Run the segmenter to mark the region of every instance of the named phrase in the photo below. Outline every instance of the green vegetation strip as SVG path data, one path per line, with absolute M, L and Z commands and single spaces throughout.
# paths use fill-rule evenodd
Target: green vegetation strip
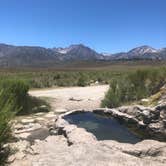
M 105 98 L 102 102 L 102 106 L 105 107 L 111 107 L 109 108 L 115 107 L 122 106 L 120 105 L 131 103 L 129 102 L 137 101 L 143 98 L 149 97 L 149 96 L 154 94 L 159 91 L 161 87 L 165 84 L 166 84 L 166 68 L 162 67 L 164 68 L 154 69 L 138 70 L 132 73 L 130 73 L 120 77 L 121 78 L 115 78 L 111 80 L 110 84 L 110 88 L 106 95 L 105 94 Z

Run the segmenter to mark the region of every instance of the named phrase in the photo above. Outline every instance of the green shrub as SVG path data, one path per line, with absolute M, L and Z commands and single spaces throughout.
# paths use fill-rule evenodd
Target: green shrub
M 10 121 L 14 115 L 23 110 L 25 106 L 27 96 L 28 88 L 28 84 L 27 86 L 24 82 L 15 80 L 4 80 L 0 82 L 0 154 L 2 154 L 3 145 L 10 140 L 11 136 L 10 123 Z M 2 156 L 0 157 L 1 159 L 2 157 Z
M 1 90 L 0 95 L 0 165 L 4 165 L 6 161 L 10 151 L 8 148 L 4 148 L 4 144 L 10 141 L 12 137 L 11 130 L 11 126 L 10 121 L 13 117 L 17 111 L 17 107 L 15 102 L 15 98 L 11 97 L 9 97 L 4 103 L 4 99 L 5 91 Z
M 77 83 L 78 86 L 82 86 L 83 87 L 88 85 L 88 79 L 86 75 L 84 74 L 80 74 L 80 76 Z
M 17 80 L 4 80 L 0 82 L 0 89 L 4 90 L 3 91 L 3 99 L 2 97 L 1 102 L 5 103 L 8 98 L 13 98 L 15 102 L 15 106 L 16 105 L 18 109 L 19 107 L 19 112 L 20 112 L 26 109 L 27 105 L 27 100 L 29 87 L 27 83 L 25 81 Z
M 49 112 L 51 109 L 50 105 L 44 100 L 42 99 L 31 96 L 27 96 L 25 106 L 24 104 L 24 109 L 20 110 L 17 114 L 18 115 L 28 115 L 33 113 L 42 112 Z
M 8 148 L 4 148 L 4 144 L 11 140 L 12 136 L 11 131 L 11 119 L 16 115 L 23 115 L 41 111 L 48 111 L 50 108 L 48 104 L 43 100 L 33 97 L 29 96 L 28 93 L 29 88 L 28 84 L 24 81 L 18 80 L 9 80 L 5 79 L 7 80 L 1 80 L 0 83 L 0 165 L 4 165 L 5 161 L 7 158 L 9 153 Z
M 130 73 L 120 78 L 113 79 L 110 83 L 110 88 L 106 95 L 105 94 L 105 98 L 102 102 L 102 106 L 105 107 L 116 107 L 126 103 L 128 103 L 132 101 L 137 101 L 141 99 L 149 96 L 157 92 L 166 82 L 166 68 L 161 68 L 161 69 L 141 70 L 135 71 L 137 72 Z

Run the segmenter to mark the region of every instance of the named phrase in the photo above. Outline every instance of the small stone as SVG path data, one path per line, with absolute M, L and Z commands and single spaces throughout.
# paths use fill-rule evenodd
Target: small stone
M 143 110 L 143 112 L 142 112 L 144 116 L 149 116 L 150 115 L 150 111 L 148 110 Z
M 49 112 L 49 113 L 44 116 L 44 117 L 49 118 L 53 118 L 57 116 L 53 113 L 55 112 Z
M 58 131 L 53 128 L 50 128 L 49 131 L 50 135 L 58 135 Z
M 37 121 L 44 121 L 45 119 L 41 117 L 38 117 L 34 119 Z
M 57 109 L 53 112 L 58 113 L 64 113 L 69 111 L 66 109 L 60 108 L 58 109 Z
M 162 110 L 166 110 L 166 102 L 165 102 L 163 103 L 162 103 L 157 106 L 156 107 L 157 110 L 161 111 Z
M 163 125 L 166 129 L 166 120 L 163 120 Z
M 17 135 L 17 138 L 22 139 L 27 139 L 30 135 L 30 133 L 21 133 Z
M 13 155 L 11 155 L 10 157 L 9 155 L 8 162 L 10 163 L 15 162 L 13 161 L 17 158 Z
M 160 114 L 160 118 L 165 119 L 166 119 L 166 109 L 165 111 L 161 111 Z
M 142 99 L 141 101 L 146 103 L 149 102 L 149 99 Z
M 23 124 L 19 123 L 15 125 L 14 124 L 14 129 L 19 130 L 25 129 L 24 128 L 25 126 Z
M 36 121 L 33 119 L 22 119 L 21 122 L 23 124 L 34 123 Z
M 153 123 L 149 124 L 149 128 L 153 129 L 154 130 L 158 130 L 162 127 L 161 123 L 157 122 L 159 123 Z
M 37 113 L 35 113 L 35 116 L 42 116 L 46 114 L 42 112 L 41 112 Z
M 17 130 L 16 128 L 15 133 L 16 134 L 18 134 L 23 133 L 33 131 L 41 128 L 41 125 L 38 123 L 30 123 L 26 125 L 23 126 L 25 127 L 21 130 Z

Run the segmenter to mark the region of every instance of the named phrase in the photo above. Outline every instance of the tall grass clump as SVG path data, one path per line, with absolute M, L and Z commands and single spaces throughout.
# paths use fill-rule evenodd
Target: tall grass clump
M 0 165 L 5 165 L 5 163 L 9 154 L 10 154 L 10 149 L 6 147 L 6 149 L 4 146 L 6 143 L 10 141 L 12 137 L 11 127 L 11 123 L 12 117 L 13 119 L 15 115 L 21 112 L 25 109 L 27 101 L 28 93 L 29 86 L 23 81 L 17 80 L 1 80 L 0 83 Z
M 11 140 L 12 136 L 11 131 L 11 122 L 12 118 L 16 115 L 22 115 L 29 114 L 34 112 L 38 112 L 42 110 L 47 111 L 46 107 L 40 107 L 44 105 L 48 106 L 46 102 L 42 100 L 32 97 L 28 95 L 29 86 L 25 81 L 17 80 L 14 79 L 10 80 L 5 79 L 0 81 L 0 165 L 4 165 L 8 156 L 10 151 L 8 148 L 4 148 L 4 145 Z
M 77 84 L 78 86 L 82 86 L 83 87 L 88 85 L 89 84 L 88 79 L 89 81 L 88 76 L 87 74 L 80 73 L 80 75 L 78 79 Z
M 17 80 L 4 80 L 0 82 L 0 89 L 4 90 L 3 91 L 3 98 L 1 100 L 4 102 L 8 100 L 10 98 L 12 98 L 14 101 L 14 103 L 19 109 L 18 113 L 21 112 L 25 111 L 27 106 L 27 102 L 29 86 L 25 81 Z
M 127 74 L 128 75 L 123 76 L 120 78 L 118 78 L 111 80 L 110 84 L 110 88 L 106 95 L 105 96 L 104 100 L 102 102 L 102 106 L 104 107 L 108 107 L 112 108 L 113 107 L 117 107 L 123 104 L 129 103 L 133 101 L 137 101 L 141 99 L 149 96 L 157 92 L 166 82 L 166 68 L 161 68 L 159 69 L 143 70 L 139 70 L 135 72 Z
M 17 108 L 14 101 L 14 98 L 10 97 L 6 102 L 1 102 L 3 99 L 4 92 L 1 91 L 0 94 L 0 109 L 1 107 L 0 114 L 0 165 L 5 165 L 6 162 L 9 154 L 10 154 L 10 150 L 9 147 L 4 147 L 5 144 L 12 140 L 11 124 L 11 120 L 14 116 L 17 111 Z
M 16 87 L 16 82 L 4 81 L 6 82 L 2 81 L 0 83 L 0 165 L 5 165 L 5 163 L 10 152 L 9 148 L 5 148 L 4 145 L 5 144 L 10 141 L 12 137 L 11 126 L 11 120 L 14 116 L 19 110 L 20 103 L 19 99 L 22 97 L 22 93 Z M 18 104 L 19 102 L 19 106 Z

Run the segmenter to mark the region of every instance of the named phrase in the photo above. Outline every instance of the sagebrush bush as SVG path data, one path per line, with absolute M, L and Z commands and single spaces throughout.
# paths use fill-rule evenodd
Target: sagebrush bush
M 4 148 L 4 144 L 10 141 L 12 137 L 11 130 L 11 120 L 14 116 L 19 114 L 23 115 L 28 113 L 37 112 L 39 111 L 38 107 L 42 105 L 46 105 L 46 102 L 36 98 L 30 97 L 28 94 L 29 87 L 27 83 L 23 81 L 19 80 L 1 80 L 0 83 L 0 165 L 4 165 L 6 159 L 7 159 L 9 151 Z M 44 107 L 40 107 L 40 110 L 45 111 L 48 110 Z
M 9 142 L 10 141 L 12 137 L 11 130 L 11 126 L 10 121 L 17 112 L 18 111 L 17 106 L 15 100 L 16 99 L 12 96 L 10 96 L 4 100 L 4 96 L 6 96 L 6 92 L 2 89 L 1 88 L 0 95 L 0 165 L 4 165 L 9 154 L 9 153 L 8 149 L 3 147 L 5 143 Z
M 27 106 L 27 101 L 29 86 L 25 81 L 17 80 L 2 80 L 4 81 L 0 81 L 0 89 L 4 90 L 3 91 L 3 99 L 2 97 L 1 102 L 6 103 L 7 99 L 9 98 L 13 98 L 15 102 L 14 104 L 16 105 L 17 109 L 19 109 L 19 112 L 25 110 Z
M 28 87 L 25 82 L 14 80 L 2 80 L 4 81 L 0 81 L 0 151 L 2 148 L 3 144 L 7 142 L 10 138 L 10 134 L 11 134 L 10 130 L 10 126 L 9 123 L 12 117 L 20 111 L 22 111 L 26 105 L 25 102 L 26 104 L 27 93 L 29 88 Z
M 87 75 L 84 74 L 80 74 L 77 84 L 78 86 L 82 86 L 83 87 L 88 85 L 89 84 L 88 80 L 89 80 Z
M 166 82 L 166 68 L 162 68 L 158 69 L 144 70 L 139 70 L 135 72 L 131 73 L 128 74 L 120 78 L 113 79 L 110 83 L 110 88 L 106 95 L 105 94 L 105 98 L 102 102 L 102 106 L 105 107 L 116 107 L 126 103 L 128 103 L 132 101 L 137 101 L 141 99 L 149 96 L 157 92 Z

